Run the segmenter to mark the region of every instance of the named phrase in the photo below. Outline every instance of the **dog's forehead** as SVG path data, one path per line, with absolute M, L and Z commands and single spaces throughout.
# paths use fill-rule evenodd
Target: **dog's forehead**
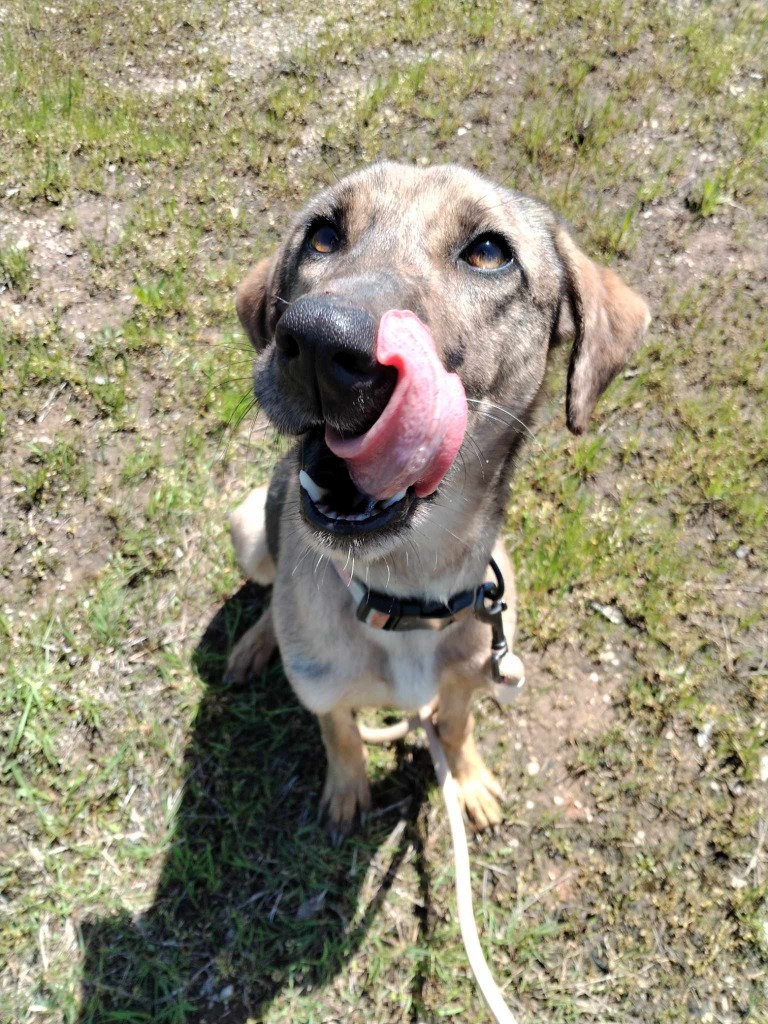
M 458 240 L 479 230 L 497 230 L 509 233 L 520 246 L 536 248 L 548 239 L 552 216 L 544 205 L 493 183 L 472 171 L 455 165 L 447 165 L 422 168 L 393 163 L 380 163 L 350 175 L 322 194 L 311 206 L 341 212 L 350 235 L 361 234 L 374 223 L 380 233 L 388 230 L 411 236 L 417 235 L 427 241 L 437 238 L 454 238 Z

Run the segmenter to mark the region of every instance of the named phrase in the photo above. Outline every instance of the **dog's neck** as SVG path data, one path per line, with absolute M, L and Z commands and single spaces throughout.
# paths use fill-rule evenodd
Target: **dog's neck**
M 477 586 L 484 578 L 491 555 L 493 543 L 477 548 L 470 553 L 452 562 L 440 557 L 436 552 L 423 552 L 418 557 L 397 555 L 355 569 L 355 577 L 365 584 L 369 589 L 401 598 L 413 598 L 446 602 L 457 593 Z
M 440 516 L 432 515 L 422 529 L 416 522 L 412 535 L 393 552 L 380 557 L 354 563 L 348 558 L 344 568 L 369 589 L 401 598 L 414 598 L 444 602 L 457 593 L 475 587 L 484 579 L 503 516 L 503 506 L 498 496 L 500 489 L 507 487 L 508 474 L 501 473 L 494 486 L 467 491 L 440 506 Z
M 459 472 L 436 493 L 428 518 L 420 522 L 416 517 L 410 531 L 394 551 L 384 556 L 358 558 L 332 555 L 334 562 L 370 589 L 396 597 L 443 601 L 462 591 L 475 587 L 485 578 L 490 558 L 503 522 L 515 461 L 523 439 L 521 434 L 496 439 L 496 447 L 476 431 L 485 460 L 466 459 Z

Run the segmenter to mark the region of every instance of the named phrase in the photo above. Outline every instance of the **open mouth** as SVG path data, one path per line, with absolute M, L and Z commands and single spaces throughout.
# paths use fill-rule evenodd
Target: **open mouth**
M 398 372 L 395 386 L 374 422 L 360 435 L 345 437 L 327 421 L 323 432 L 314 429 L 304 440 L 300 476 L 302 511 L 307 521 L 325 532 L 338 535 L 370 534 L 405 524 L 418 502 L 433 495 L 456 457 L 463 440 L 467 417 L 466 395 L 460 378 L 443 367 L 429 329 L 410 310 L 386 310 L 379 323 L 375 354 L 379 367 L 393 367 Z
M 299 472 L 302 512 L 311 524 L 329 533 L 344 536 L 370 534 L 405 523 L 418 500 L 412 488 L 406 488 L 388 498 L 378 500 L 362 492 L 351 479 L 345 461 L 333 454 L 324 442 L 322 433 L 314 434 L 304 442 L 303 465 Z

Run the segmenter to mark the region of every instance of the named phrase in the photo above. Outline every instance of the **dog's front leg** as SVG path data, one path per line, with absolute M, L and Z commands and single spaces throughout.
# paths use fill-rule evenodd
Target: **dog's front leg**
M 363 815 L 370 807 L 370 790 L 365 767 L 366 754 L 359 731 L 351 711 L 345 708 L 338 708 L 319 716 L 320 729 L 328 760 L 327 774 L 320 806 L 321 815 L 325 817 L 332 843 L 337 846 L 352 828 L 357 814 Z
M 500 785 L 485 765 L 476 747 L 473 734 L 474 718 L 470 709 L 473 694 L 482 685 L 472 672 L 453 665 L 443 675 L 440 682 L 437 713 L 437 728 L 453 776 L 457 784 L 460 800 L 467 815 L 476 828 L 483 829 L 502 821 L 502 814 L 498 801 L 502 795 Z
M 247 630 L 234 647 L 229 657 L 225 677 L 226 682 L 242 683 L 263 671 L 277 646 L 271 608 L 267 607 L 257 622 Z

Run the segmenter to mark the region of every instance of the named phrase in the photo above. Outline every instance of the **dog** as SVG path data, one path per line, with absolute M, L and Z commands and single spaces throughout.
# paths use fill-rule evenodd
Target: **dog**
M 236 559 L 248 578 L 273 588 L 270 607 L 232 650 L 228 676 L 238 681 L 260 671 L 278 646 L 286 675 L 300 702 L 318 717 L 328 768 L 320 806 L 334 840 L 340 840 L 371 805 L 364 746 L 354 713 L 364 707 L 416 709 L 436 699 L 435 722 L 467 816 L 477 829 L 500 822 L 500 787 L 483 762 L 473 739 L 472 695 L 489 685 L 494 666 L 489 625 L 478 614 L 477 594 L 498 598 L 491 557 L 507 583 L 503 628 L 508 644 L 514 636 L 514 574 L 500 538 L 513 469 L 540 402 L 550 352 L 561 343 L 571 344 L 566 393 L 566 424 L 575 435 L 584 432 L 599 397 L 643 339 L 650 317 L 647 304 L 612 271 L 590 261 L 548 207 L 456 165 L 421 168 L 383 162 L 352 174 L 321 192 L 298 215 L 278 251 L 256 264 L 238 288 L 236 310 L 255 351 L 254 394 L 274 427 L 298 441 L 276 467 L 268 490 L 254 490 L 230 518 Z M 506 675 L 520 676 L 520 660 L 508 655 Z

